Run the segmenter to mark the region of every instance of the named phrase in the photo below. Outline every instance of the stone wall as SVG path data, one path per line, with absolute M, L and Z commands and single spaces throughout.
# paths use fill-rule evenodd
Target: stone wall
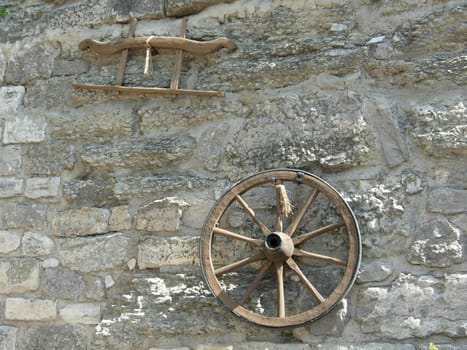
M 443 350 L 467 349 L 467 266 L 465 256 L 467 143 L 465 102 L 467 14 L 464 0 L 230 0 L 136 1 L 94 0 L 3 0 L 8 13 L 0 18 L 0 349 L 293 349 L 352 350 L 427 349 L 431 341 Z M 359 277 L 349 296 L 333 312 L 317 322 L 292 330 L 272 330 L 253 326 L 234 317 L 211 296 L 198 269 L 198 240 L 205 218 L 216 199 L 236 181 L 260 170 L 288 166 L 313 172 L 330 182 L 347 200 L 357 216 L 362 231 L 363 257 Z M 189 16 L 187 37 L 203 41 L 226 35 L 238 44 L 234 53 L 223 50 L 208 56 L 185 55 L 181 83 L 183 87 L 226 91 L 225 97 L 176 97 L 128 96 L 72 89 L 72 82 L 113 83 L 120 55 L 105 57 L 78 50 L 79 41 L 88 38 L 106 40 L 126 36 L 130 15 L 139 19 L 135 35 L 178 35 L 182 16 Z M 174 56 L 162 54 L 154 58 L 154 80 L 143 80 L 144 54 L 131 51 L 125 77 L 126 85 L 169 86 Z

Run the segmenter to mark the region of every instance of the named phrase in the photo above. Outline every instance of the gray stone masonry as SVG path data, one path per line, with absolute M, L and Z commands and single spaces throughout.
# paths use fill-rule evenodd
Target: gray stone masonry
M 462 0 L 352 0 L 7 0 L 0 3 L 0 41 L 0 350 L 467 350 L 467 263 L 466 259 L 467 165 L 466 67 L 467 5 Z M 329 313 L 320 319 L 292 329 L 269 329 L 250 324 L 216 301 L 200 269 L 200 250 L 205 222 L 217 200 L 238 181 L 255 173 L 274 168 L 298 168 L 322 177 L 340 193 L 355 214 L 361 232 L 362 260 L 353 288 Z M 130 18 L 138 18 L 135 36 L 179 36 L 183 18 L 187 18 L 186 38 L 203 42 L 225 36 L 236 43 L 237 51 L 222 50 L 208 55 L 183 54 L 179 86 L 186 89 L 224 91 L 224 97 L 130 95 L 73 88 L 72 83 L 114 84 L 121 54 L 101 55 L 78 49 L 82 39 L 109 41 L 127 37 Z M 154 76 L 144 79 L 145 50 L 129 50 L 124 77 L 124 86 L 170 87 L 175 61 L 174 51 L 160 50 L 153 57 Z M 253 311 L 274 314 L 278 304 L 276 275 L 265 275 L 247 303 Z M 329 291 L 343 267 L 296 258 L 313 285 L 325 294 Z M 255 248 L 244 241 L 219 236 L 211 242 L 213 260 L 228 259 L 233 263 L 249 257 Z M 314 253 L 347 259 L 336 247 L 347 247 L 342 228 L 311 239 L 303 247 Z M 310 305 L 316 301 L 288 267 L 284 268 L 286 315 L 297 305 Z M 278 212 L 267 184 L 245 200 L 272 229 L 276 224 L 266 216 Z M 319 194 L 298 227 L 297 236 L 314 225 L 331 222 L 332 209 Z M 241 205 L 235 206 L 219 220 L 221 226 L 241 235 L 257 228 Z M 261 263 L 255 262 L 225 274 L 223 289 L 248 288 Z M 297 191 L 288 190 L 295 212 L 308 193 L 299 185 Z

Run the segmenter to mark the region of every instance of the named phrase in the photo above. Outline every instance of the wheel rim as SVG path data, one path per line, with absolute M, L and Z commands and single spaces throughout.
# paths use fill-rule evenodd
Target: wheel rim
M 360 262 L 361 246 L 358 224 L 349 206 L 336 190 L 319 177 L 300 170 L 281 169 L 261 172 L 237 183 L 218 200 L 208 216 L 200 242 L 200 262 L 205 279 L 213 295 L 234 314 L 256 324 L 268 327 L 291 327 L 319 319 L 328 313 L 349 291 L 355 279 Z M 284 198 L 292 197 L 293 214 L 289 217 L 284 207 Z

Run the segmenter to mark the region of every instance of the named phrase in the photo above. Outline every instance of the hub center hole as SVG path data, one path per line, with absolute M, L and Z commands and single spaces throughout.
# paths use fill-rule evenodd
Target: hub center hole
M 269 248 L 274 249 L 276 249 L 280 247 L 282 242 L 281 237 L 273 232 L 266 237 L 266 244 Z

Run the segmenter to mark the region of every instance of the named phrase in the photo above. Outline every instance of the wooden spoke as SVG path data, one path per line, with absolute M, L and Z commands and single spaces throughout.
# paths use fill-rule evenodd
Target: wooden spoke
M 315 188 L 308 198 L 306 202 L 294 218 L 292 222 L 287 229 L 286 232 L 289 236 L 293 236 L 296 230 L 304 215 L 309 208 L 312 203 L 318 195 L 320 191 L 319 190 L 318 188 Z
M 255 279 L 249 287 L 238 303 L 239 305 L 243 305 L 250 297 L 253 291 L 257 288 L 269 269 L 271 267 L 272 263 L 271 261 L 267 261 L 262 267 Z
M 283 230 L 283 222 L 282 217 L 278 214 L 277 214 L 276 218 L 275 229 L 274 227 L 275 232 L 282 232 Z
M 286 262 L 289 267 L 296 273 L 300 280 L 311 293 L 315 299 L 321 303 L 322 303 L 326 300 L 325 299 L 316 288 L 308 279 L 303 273 L 299 267 L 296 263 L 292 258 L 289 258 Z
M 345 267 L 347 264 L 346 262 L 340 259 L 324 255 L 317 254 L 309 252 L 306 251 L 295 247 L 294 251 L 294 255 L 300 257 L 305 258 L 314 259 L 334 264 Z
M 262 252 L 260 253 L 240 260 L 215 270 L 215 275 L 218 276 L 224 274 L 242 267 L 257 261 L 263 260 L 265 257 L 263 253 Z
M 270 231 L 257 217 L 253 209 L 250 208 L 250 207 L 240 195 L 236 195 L 235 197 L 237 201 L 252 219 L 258 226 L 264 235 L 266 235 L 270 233 Z
M 276 265 L 277 286 L 278 294 L 278 317 L 283 318 L 285 317 L 285 294 L 284 289 L 283 270 L 283 265 L 284 264 L 280 263 Z
M 215 227 L 213 230 L 213 232 L 226 237 L 247 242 L 253 245 L 258 247 L 262 247 L 264 244 L 264 240 L 250 238 L 221 228 Z
M 311 232 L 298 236 L 293 239 L 294 244 L 297 245 L 301 244 L 306 241 L 312 238 L 314 238 L 322 234 L 333 230 L 337 228 L 345 226 L 345 222 L 343 221 L 339 221 L 339 222 L 325 226 Z

